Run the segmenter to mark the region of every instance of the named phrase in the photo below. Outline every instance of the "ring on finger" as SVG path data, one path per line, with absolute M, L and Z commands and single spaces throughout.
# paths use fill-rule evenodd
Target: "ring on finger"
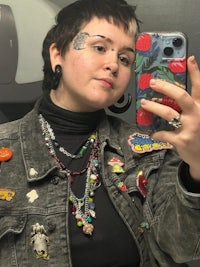
M 168 122 L 169 124 L 170 125 L 177 129 L 181 127 L 182 125 L 181 121 L 180 123 L 181 114 L 178 114 L 178 116 L 173 118 L 172 120 Z

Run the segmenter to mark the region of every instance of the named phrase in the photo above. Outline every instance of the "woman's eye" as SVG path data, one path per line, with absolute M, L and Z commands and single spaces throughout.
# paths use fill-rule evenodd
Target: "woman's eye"
M 123 55 L 119 55 L 119 59 L 123 65 L 128 66 L 132 65 L 131 64 L 131 62 L 129 58 Z
M 106 48 L 105 47 L 100 45 L 97 45 L 94 47 L 96 51 L 101 53 L 106 52 Z

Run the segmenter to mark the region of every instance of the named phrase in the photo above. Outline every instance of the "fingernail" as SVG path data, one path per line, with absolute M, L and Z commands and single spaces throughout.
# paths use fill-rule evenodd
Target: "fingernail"
M 195 56 L 191 56 L 191 63 L 196 64 L 196 61 Z
M 156 82 L 156 80 L 155 79 L 151 79 L 150 81 L 150 85 L 154 85 Z
M 141 105 L 145 105 L 148 101 L 145 99 L 141 99 Z

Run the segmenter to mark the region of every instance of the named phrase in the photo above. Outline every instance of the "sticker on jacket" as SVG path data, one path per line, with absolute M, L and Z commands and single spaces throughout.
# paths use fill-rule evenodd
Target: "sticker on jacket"
M 149 135 L 138 133 L 133 133 L 133 134 L 129 136 L 128 142 L 131 147 L 132 151 L 133 151 L 137 153 L 141 153 L 150 152 L 154 150 L 170 149 L 174 148 L 173 147 L 170 143 L 156 140 L 152 139 Z

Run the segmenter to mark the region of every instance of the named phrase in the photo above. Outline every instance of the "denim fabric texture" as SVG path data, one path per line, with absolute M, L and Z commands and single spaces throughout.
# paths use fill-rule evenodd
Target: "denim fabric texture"
M 199 224 L 200 218 L 200 195 L 188 192 L 182 185 L 179 173 L 182 164 L 173 149 L 156 151 L 140 154 L 133 152 L 128 144 L 128 136 L 137 131 L 135 127 L 128 124 L 115 117 L 105 116 L 105 120 L 101 124 L 99 130 L 99 138 L 100 144 L 99 155 L 102 179 L 112 202 L 137 244 L 141 259 L 140 267 L 168 267 L 185 266 L 184 262 L 199 259 L 200 254 L 199 237 L 200 228 Z M 0 147 L 8 147 L 12 149 L 14 155 L 10 161 L 1 163 L 0 182 L 0 188 L 13 190 L 15 194 L 10 201 L 0 199 L 0 267 L 72 267 L 68 229 L 68 196 L 69 186 L 65 171 L 61 170 L 59 165 L 50 155 L 42 134 L 38 118 L 38 101 L 33 110 L 20 120 L 0 125 Z M 31 236 L 31 227 L 37 223 L 44 226 L 49 240 L 48 251 L 49 259 L 45 260 L 37 257 L 30 242 Z M 136 184 L 136 177 L 139 170 L 143 170 L 145 176 L 148 180 L 148 193 L 145 200 L 141 195 Z M 115 156 L 125 163 L 123 167 L 125 172 L 118 174 L 112 172 L 112 167 L 108 165 L 108 161 Z M 27 196 L 32 190 L 36 190 L 38 198 L 31 201 Z M 125 182 L 127 192 L 120 191 L 118 187 L 119 182 Z M 140 231 L 140 226 L 144 221 L 148 226 L 144 231 Z

